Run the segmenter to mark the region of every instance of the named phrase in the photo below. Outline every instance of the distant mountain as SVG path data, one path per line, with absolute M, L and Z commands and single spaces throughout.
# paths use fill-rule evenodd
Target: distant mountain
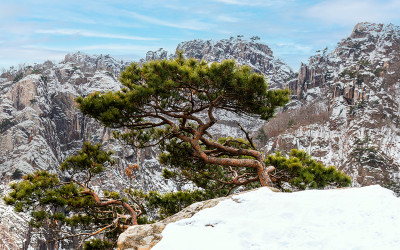
M 285 84 L 289 79 L 294 78 L 294 73 L 290 67 L 279 59 L 274 57 L 271 49 L 267 45 L 260 43 L 258 37 L 253 37 L 247 40 L 238 35 L 236 38 L 224 39 L 218 41 L 210 40 L 196 40 L 180 43 L 177 48 L 177 50 L 183 50 L 185 57 L 192 57 L 201 60 L 213 62 L 220 62 L 227 59 L 233 59 L 240 65 L 249 65 L 255 72 L 263 74 L 266 78 L 271 88 L 283 88 Z

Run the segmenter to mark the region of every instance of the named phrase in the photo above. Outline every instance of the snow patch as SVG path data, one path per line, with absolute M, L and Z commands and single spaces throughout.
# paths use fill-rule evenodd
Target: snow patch
M 291 193 L 275 193 L 266 188 L 261 188 L 257 190 L 235 196 L 231 199 L 223 201 L 213 208 L 203 210 L 192 217 L 168 225 L 163 232 L 163 239 L 153 248 L 154 250 L 219 249 L 242 250 L 275 249 L 398 249 L 400 241 L 400 199 L 395 197 L 391 191 L 376 185 L 367 187 L 359 188 L 328 190 L 313 190 Z

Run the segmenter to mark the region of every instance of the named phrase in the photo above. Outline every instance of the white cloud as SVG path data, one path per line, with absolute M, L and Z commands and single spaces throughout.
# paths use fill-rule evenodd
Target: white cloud
M 103 50 L 110 51 L 108 50 L 123 51 L 128 51 L 132 52 L 133 51 L 137 52 L 140 51 L 140 52 L 144 51 L 146 52 L 150 50 L 155 50 L 159 49 L 159 46 L 150 46 L 130 45 L 110 44 L 101 44 L 97 45 L 91 45 L 78 47 L 72 50 L 78 51 L 95 50 Z
M 164 26 L 175 28 L 183 29 L 196 30 L 205 30 L 209 28 L 209 24 L 202 22 L 194 20 L 187 20 L 183 22 L 179 21 L 174 22 L 170 22 L 165 20 L 159 19 L 129 11 L 130 12 L 126 12 L 128 16 L 129 16 L 141 21 L 153 24 Z
M 223 3 L 232 5 L 251 6 L 277 6 L 287 4 L 294 1 L 295 0 L 214 0 L 212 1 Z
M 0 47 L 0 67 L 4 67 L 7 68 L 13 65 L 15 66 L 22 63 L 39 63 L 47 60 L 54 61 L 58 61 L 63 59 L 67 53 L 67 51 L 42 48 L 15 47 Z
M 354 25 L 358 22 L 364 21 L 375 22 L 389 22 L 393 20 L 399 19 L 400 7 L 400 1 L 396 0 L 380 1 L 382 0 L 351 0 L 353 1 L 345 0 L 332 1 L 328 0 L 314 5 L 304 12 L 305 16 L 322 20 L 328 23 L 346 25 Z
M 62 35 L 71 35 L 89 37 L 106 38 L 115 39 L 136 40 L 141 40 L 145 41 L 152 40 L 158 40 L 157 38 L 143 37 L 136 36 L 122 35 L 117 34 L 101 33 L 94 32 L 82 30 L 66 29 L 53 29 L 49 30 L 38 30 L 34 32 L 40 34 Z

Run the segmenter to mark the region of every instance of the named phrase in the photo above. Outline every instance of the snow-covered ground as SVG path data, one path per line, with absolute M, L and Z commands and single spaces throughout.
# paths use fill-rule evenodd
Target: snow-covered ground
M 235 196 L 231 199 L 220 202 L 217 206 L 201 211 L 192 217 L 168 225 L 163 232 L 163 239 L 152 249 L 157 250 L 180 250 L 227 249 L 231 250 L 286 249 L 377 249 L 400 249 L 400 199 L 395 197 L 391 191 L 376 185 L 360 188 L 341 189 L 331 190 L 313 190 L 291 193 L 276 193 L 264 188 Z

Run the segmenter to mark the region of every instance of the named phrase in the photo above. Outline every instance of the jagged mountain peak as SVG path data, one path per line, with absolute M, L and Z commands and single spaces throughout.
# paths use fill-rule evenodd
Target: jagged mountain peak
M 356 24 L 350 36 L 352 38 L 356 38 L 361 35 L 364 34 L 364 35 L 369 34 L 381 34 L 394 32 L 398 32 L 400 28 L 399 26 L 396 26 L 392 24 L 373 23 L 367 22 L 361 22 L 357 24 Z
M 174 55 L 170 54 L 168 56 L 168 51 L 167 51 L 162 48 L 157 49 L 159 50 L 153 51 L 149 51 L 146 53 L 146 57 L 144 61 L 143 59 L 142 62 L 146 61 L 157 60 L 161 60 L 174 57 Z
M 368 23 L 364 22 L 356 25 L 349 37 L 338 43 L 338 46 L 330 56 L 331 61 L 337 57 L 353 61 L 367 61 L 372 64 L 378 63 L 382 61 L 387 61 L 392 60 L 397 57 L 400 44 L 400 27 L 392 24 L 387 25 L 383 24 Z
M 102 55 L 104 54 L 96 55 L 89 55 L 85 53 L 78 51 L 78 52 L 67 54 L 64 60 L 59 64 L 70 65 L 73 67 L 85 67 L 86 70 L 93 70 L 91 71 L 100 70 L 105 70 L 117 75 L 125 68 L 128 62 L 118 61 L 110 55 Z
M 282 88 L 284 85 L 293 75 L 292 69 L 281 60 L 274 57 L 272 50 L 267 45 L 260 42 L 260 38 L 256 36 L 246 39 L 240 35 L 236 37 L 230 37 L 229 39 L 213 40 L 206 40 L 198 39 L 179 43 L 176 49 L 184 51 L 184 56 L 212 62 L 220 62 L 227 59 L 234 59 L 240 65 L 249 65 L 255 72 L 263 74 L 267 79 L 271 88 Z
M 234 58 L 232 54 L 236 49 L 241 53 L 248 53 L 253 52 L 261 54 L 270 59 L 274 59 L 272 50 L 265 44 L 259 42 L 260 38 L 258 37 L 251 37 L 249 40 L 240 35 L 236 37 L 230 37 L 229 39 L 213 40 L 207 40 L 197 39 L 179 43 L 176 50 L 183 50 L 186 55 L 198 59 L 205 59 L 209 58 L 214 60 L 217 59 L 223 60 L 228 57 Z M 214 53 L 211 55 L 202 56 L 203 52 Z M 187 51 L 188 47 L 192 47 L 191 50 Z M 215 58 L 210 58 L 212 56 Z

